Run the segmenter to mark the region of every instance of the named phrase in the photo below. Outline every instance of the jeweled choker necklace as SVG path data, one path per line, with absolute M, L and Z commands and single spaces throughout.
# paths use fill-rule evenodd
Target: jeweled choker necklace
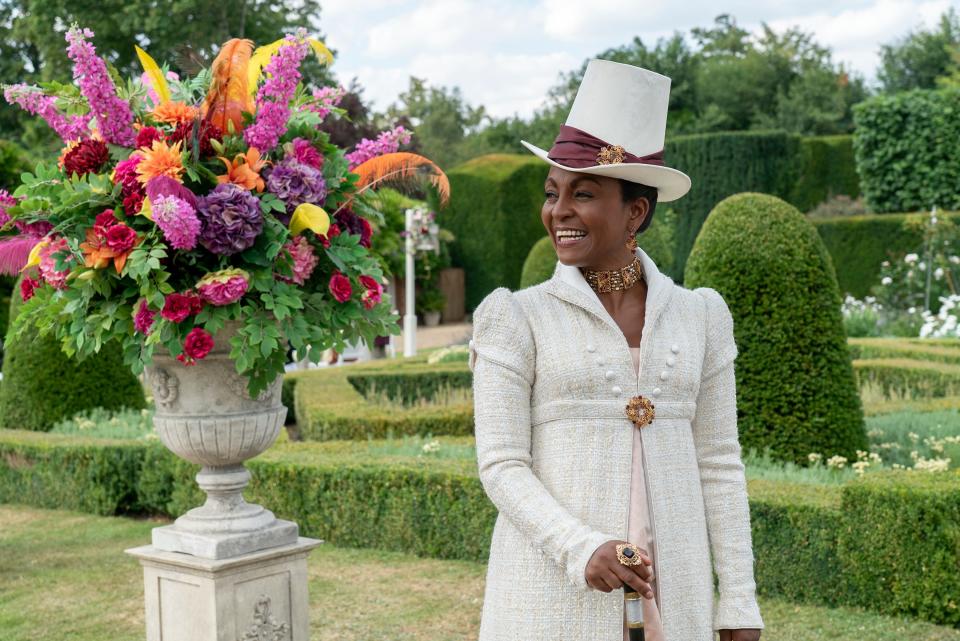
M 639 256 L 635 256 L 633 261 L 624 267 L 613 270 L 593 270 L 586 268 L 580 268 L 587 282 L 596 293 L 604 293 L 612 291 L 620 291 L 628 289 L 643 280 L 642 263 Z

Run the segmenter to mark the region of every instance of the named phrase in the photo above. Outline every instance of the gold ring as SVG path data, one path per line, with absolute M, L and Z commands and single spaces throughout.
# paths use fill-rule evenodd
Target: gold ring
M 642 559 L 640 555 L 640 549 L 636 546 L 630 543 L 621 543 L 616 546 L 617 557 L 620 563 L 625 566 L 634 566 L 642 564 Z M 630 551 L 630 555 L 625 554 L 626 549 Z

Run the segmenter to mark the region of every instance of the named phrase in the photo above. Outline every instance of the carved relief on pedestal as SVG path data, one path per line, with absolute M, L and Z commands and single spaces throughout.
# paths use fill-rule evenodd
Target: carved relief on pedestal
M 238 641 L 285 641 L 289 638 L 290 630 L 290 623 L 278 623 L 270 611 L 271 607 L 271 600 L 268 596 L 261 594 L 255 606 L 254 613 L 254 621 L 246 632 Z
M 166 409 L 171 409 L 178 397 L 179 387 L 179 382 L 176 376 L 172 375 L 166 370 L 160 367 L 154 367 L 150 377 L 154 395 L 154 400 L 157 406 Z

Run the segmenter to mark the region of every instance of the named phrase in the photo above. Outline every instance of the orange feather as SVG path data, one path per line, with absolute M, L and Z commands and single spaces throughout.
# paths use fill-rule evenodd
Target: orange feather
M 240 132 L 243 127 L 242 111 L 253 112 L 255 108 L 253 99 L 248 88 L 248 66 L 253 50 L 253 42 L 248 39 L 233 38 L 224 44 L 211 67 L 212 77 L 209 90 L 201 108 L 201 115 L 218 127 L 224 132 L 228 132 L 228 122 L 232 122 L 234 132 Z
M 425 157 L 408 152 L 397 152 L 382 155 L 368 160 L 354 168 L 352 172 L 361 176 L 357 186 L 363 190 L 382 183 L 395 185 L 426 180 L 436 188 L 440 197 L 441 205 L 445 205 L 449 199 L 450 191 L 449 180 L 443 171 L 434 163 Z

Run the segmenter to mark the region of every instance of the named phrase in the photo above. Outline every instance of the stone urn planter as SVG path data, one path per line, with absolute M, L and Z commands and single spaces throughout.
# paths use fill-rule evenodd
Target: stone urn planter
M 433 310 L 431 311 L 427 311 L 423 313 L 424 319 L 424 324 L 429 327 L 438 326 L 440 322 L 441 316 L 441 311 L 437 310 Z
M 161 550 L 185 553 L 208 559 L 223 559 L 273 547 L 297 543 L 298 524 L 277 519 L 271 511 L 245 501 L 242 494 L 251 477 L 243 462 L 269 449 L 283 427 L 287 411 L 281 402 L 282 376 L 256 398 L 251 398 L 247 390 L 247 379 L 237 373 L 233 361 L 229 358 L 230 340 L 239 327 L 239 322 L 230 322 L 214 336 L 215 346 L 208 355 L 191 366 L 186 366 L 160 348 L 154 354 L 153 365 L 146 367 L 146 377 L 152 389 L 156 407 L 154 426 L 161 442 L 176 455 L 202 467 L 195 480 L 207 496 L 205 503 L 181 516 L 170 526 L 155 528 L 152 535 L 153 546 Z

